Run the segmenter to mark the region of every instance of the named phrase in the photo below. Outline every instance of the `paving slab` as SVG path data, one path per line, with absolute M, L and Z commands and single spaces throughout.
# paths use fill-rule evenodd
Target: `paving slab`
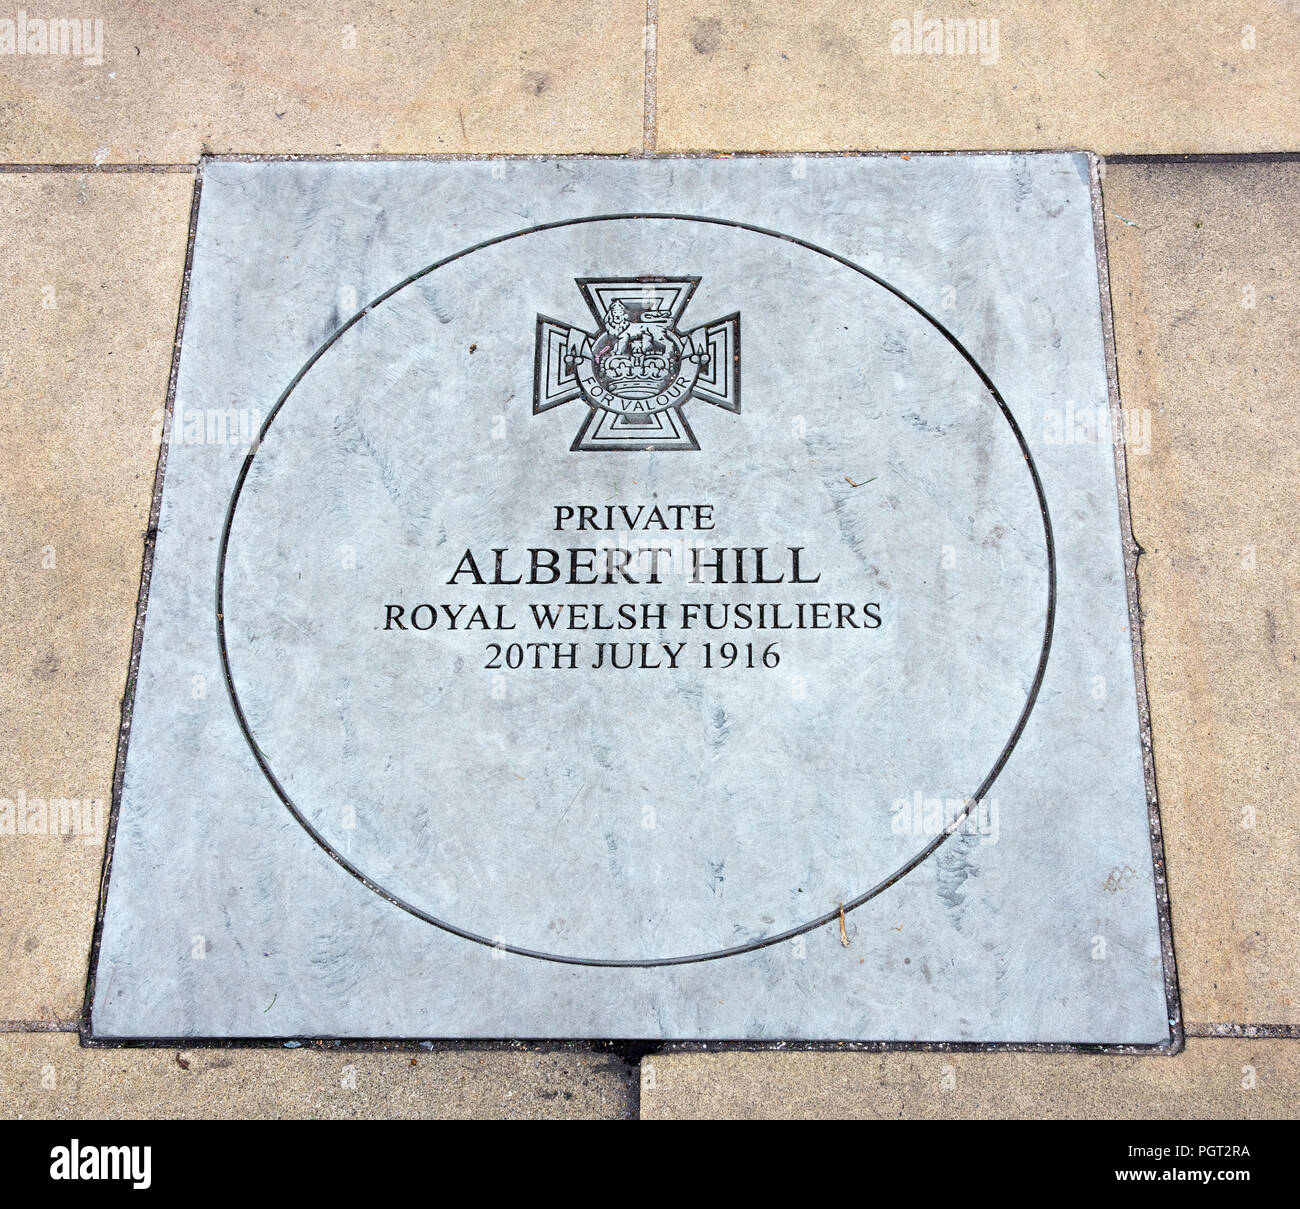
M 1122 0 L 1103 0 L 1067 10 L 1026 0 L 973 3 L 847 5 L 820 0 L 794 6 L 764 0 L 735 3 L 659 0 L 657 100 L 658 150 L 869 150 L 1045 148 L 1082 147 L 1101 153 L 1297 150 L 1300 112 L 1294 65 L 1300 50 L 1300 12 L 1294 4 L 1254 0 L 1187 5 L 1169 2 L 1135 8 Z
M 0 489 L 0 524 L 6 537 L 0 621 L 0 734 L 0 888 L 6 925 L 0 944 L 0 1020 L 70 1020 L 80 1013 L 111 798 L 113 768 L 184 263 L 193 181 L 189 174 L 46 174 L 0 174 L 0 236 L 5 246 L 6 272 L 0 291 L 0 404 L 5 434 L 6 469 Z
M 207 152 L 430 153 L 639 150 L 642 142 L 644 5 L 627 1 L 595 7 L 568 0 L 539 9 L 523 0 L 485 5 L 460 0 L 435 7 L 398 3 L 373 12 L 320 2 L 215 6 L 192 0 L 162 4 L 119 0 L 98 7 L 80 55 L 72 53 L 72 30 L 56 30 L 60 53 L 49 53 L 48 14 L 32 9 L 24 53 L 4 52 L 4 25 L 0 22 L 0 162 L 192 162 Z
M 783 1037 L 1167 1044 L 1170 1038 L 1106 373 L 1087 156 L 343 164 L 216 162 L 205 167 L 189 302 L 92 1017 L 95 1037 Z
M 1300 373 L 1300 312 L 1294 290 L 1300 259 L 1294 235 L 1300 196 L 1300 163 L 1244 164 L 1111 165 L 1105 179 L 1105 200 L 1121 393 L 1131 418 L 1128 466 L 1135 536 L 1144 549 L 1139 574 L 1154 746 L 1171 882 L 1172 912 L 1185 1016 L 1193 1022 L 1300 1022 L 1300 944 L 1294 924 L 1300 913 L 1300 854 L 1294 822 L 1300 807 L 1300 773 L 1292 752 L 1300 721 L 1297 598 L 1300 588 L 1293 537 L 1300 450 L 1293 420 L 1295 383 Z
M 649 1055 L 641 1062 L 641 1119 L 1068 1119 L 1072 1120 L 1295 1119 L 1300 1116 L 1300 1047 L 1289 1041 L 1189 1039 L 1185 1050 L 1176 1056 L 1130 1057 L 1036 1053 L 959 1053 L 735 1052 L 715 1054 L 683 1053 Z
M 521 1050 L 432 1052 L 417 1048 L 386 1052 L 261 1049 L 84 1049 L 73 1035 L 0 1034 L 0 1115 L 12 1119 L 626 1119 L 636 1116 L 636 1071 L 616 1056 L 578 1048 L 547 1052 Z

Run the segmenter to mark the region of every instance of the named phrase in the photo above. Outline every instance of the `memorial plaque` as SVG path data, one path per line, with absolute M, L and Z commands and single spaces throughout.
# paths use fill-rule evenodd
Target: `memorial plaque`
M 1115 452 L 1088 159 L 1058 155 L 347 163 L 217 161 L 206 166 L 121 758 L 115 837 L 92 991 L 94 1037 L 570 1037 L 1168 1044 L 1170 1020 L 1126 563 L 1122 466 Z

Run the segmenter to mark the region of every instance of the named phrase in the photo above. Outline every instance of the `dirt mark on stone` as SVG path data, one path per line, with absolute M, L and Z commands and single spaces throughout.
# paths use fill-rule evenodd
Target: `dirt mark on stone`
M 697 20 L 691 36 L 691 43 L 694 50 L 701 55 L 710 55 L 716 52 L 722 46 L 722 23 L 716 19 Z

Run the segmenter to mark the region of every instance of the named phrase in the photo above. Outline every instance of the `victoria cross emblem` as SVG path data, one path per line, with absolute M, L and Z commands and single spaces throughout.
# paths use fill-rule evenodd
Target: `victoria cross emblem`
M 571 446 L 572 451 L 699 450 L 699 445 L 681 409 L 693 397 L 738 415 L 740 411 L 740 315 L 736 313 L 683 332 L 679 322 L 701 278 L 639 278 L 576 279 L 576 283 L 598 325 L 594 334 L 539 314 L 537 319 L 534 396 L 534 415 L 582 397 L 589 410 Z

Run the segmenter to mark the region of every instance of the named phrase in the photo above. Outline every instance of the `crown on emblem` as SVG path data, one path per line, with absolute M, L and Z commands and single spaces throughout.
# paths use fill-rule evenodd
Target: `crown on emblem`
M 650 304 L 616 299 L 608 309 L 593 349 L 596 378 L 612 393 L 623 398 L 635 399 L 655 396 L 675 377 L 684 355 L 690 356 L 692 350 L 671 330 L 672 312 Z

